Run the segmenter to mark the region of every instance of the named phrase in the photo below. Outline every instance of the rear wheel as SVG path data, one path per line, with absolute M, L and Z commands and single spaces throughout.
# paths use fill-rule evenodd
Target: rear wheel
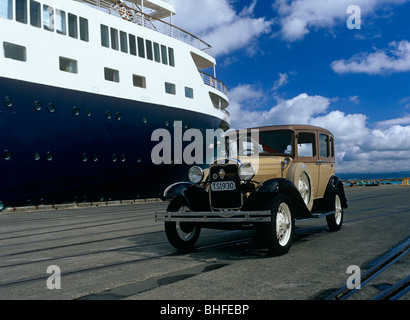
M 185 250 L 192 249 L 196 243 L 200 235 L 201 228 L 192 223 L 174 222 L 165 222 L 165 232 L 168 239 L 171 244 L 176 248 L 180 250 Z M 177 198 L 172 200 L 168 207 L 167 212 L 191 212 L 191 210 L 186 202 L 184 198 Z
M 326 216 L 327 223 L 330 230 L 331 231 L 338 231 L 341 229 L 343 222 L 343 215 L 344 213 L 339 193 L 338 191 L 335 192 L 334 203 L 334 210 L 335 210 L 333 214 Z
M 289 251 L 292 244 L 295 226 L 293 215 L 293 207 L 289 198 L 283 194 L 279 194 L 272 200 L 271 207 L 271 222 L 266 226 L 265 237 L 268 249 L 273 254 L 278 256 L 285 254 Z

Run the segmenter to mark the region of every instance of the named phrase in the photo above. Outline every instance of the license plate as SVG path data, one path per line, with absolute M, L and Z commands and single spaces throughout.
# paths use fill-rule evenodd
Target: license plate
M 211 190 L 214 191 L 229 191 L 236 190 L 236 186 L 235 182 L 231 181 L 229 182 L 215 182 L 211 183 Z

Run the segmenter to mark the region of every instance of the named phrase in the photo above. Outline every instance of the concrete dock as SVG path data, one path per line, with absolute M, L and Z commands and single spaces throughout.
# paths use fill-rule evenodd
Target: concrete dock
M 0 214 L 0 300 L 40 299 L 65 300 L 69 299 L 192 300 L 300 300 L 327 299 L 346 285 L 353 274 L 348 272 L 349 266 L 357 266 L 362 275 L 398 249 L 408 252 L 410 232 L 410 187 L 397 185 L 345 188 L 350 207 L 346 210 L 342 230 L 334 233 L 328 231 L 325 218 L 297 222 L 296 238 L 289 253 L 280 257 L 272 257 L 255 236 L 254 231 L 235 231 L 203 230 L 195 251 L 186 253 L 178 252 L 167 242 L 162 223 L 154 223 L 154 212 L 165 210 L 167 202 L 133 203 L 118 205 L 62 208 L 51 210 L 35 210 L 31 212 L 4 212 Z M 348 299 L 366 300 L 375 298 L 410 275 L 410 255 L 404 254 Z M 410 296 L 409 291 L 400 296 L 400 300 L 408 300 Z

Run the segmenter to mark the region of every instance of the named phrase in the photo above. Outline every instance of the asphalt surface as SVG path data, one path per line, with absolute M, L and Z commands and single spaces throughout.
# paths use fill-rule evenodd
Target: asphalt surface
M 167 242 L 162 223 L 154 222 L 154 212 L 165 210 L 167 203 L 155 203 L 90 207 L 27 212 L 0 213 L 0 300 L 42 299 L 59 300 L 77 299 L 90 300 L 244 300 L 297 300 L 332 299 L 337 291 L 342 289 L 356 273 L 346 270 L 351 266 L 357 266 L 361 276 L 376 266 L 388 256 L 401 250 L 405 253 L 374 278 L 350 296 L 349 300 L 364 300 L 373 299 L 404 279 L 410 275 L 408 247 L 410 234 L 410 187 L 392 186 L 345 188 L 350 208 L 346 210 L 342 229 L 337 232 L 328 232 L 325 218 L 298 222 L 295 241 L 289 253 L 279 257 L 271 257 L 253 231 L 237 231 L 203 230 L 196 249 L 191 252 L 178 252 Z M 410 296 L 408 292 L 396 299 L 409 300 Z

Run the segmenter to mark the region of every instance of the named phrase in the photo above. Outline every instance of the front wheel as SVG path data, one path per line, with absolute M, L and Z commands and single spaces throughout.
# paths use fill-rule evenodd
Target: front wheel
M 200 235 L 201 228 L 192 223 L 174 222 L 165 222 L 165 232 L 169 242 L 177 249 L 182 250 L 188 250 L 193 248 L 197 241 Z M 187 203 L 183 198 L 175 198 L 169 205 L 167 211 L 170 212 L 189 212 L 191 211 Z
M 268 248 L 271 253 L 278 256 L 285 254 L 290 250 L 294 236 L 295 224 L 293 216 L 293 206 L 289 198 L 283 194 L 279 194 L 272 200 L 271 207 L 271 222 L 267 226 L 265 231 L 266 235 L 265 236 Z
M 343 222 L 343 215 L 344 213 L 339 193 L 338 191 L 335 192 L 334 203 L 334 208 L 335 212 L 334 213 L 327 216 L 326 217 L 327 223 L 330 230 L 331 231 L 338 231 L 341 229 Z

